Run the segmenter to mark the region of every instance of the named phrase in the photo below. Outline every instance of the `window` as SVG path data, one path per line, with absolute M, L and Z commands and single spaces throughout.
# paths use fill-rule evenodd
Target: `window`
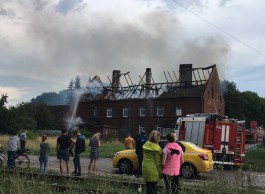
M 141 116 L 146 116 L 146 108 L 144 107 L 140 107 L 139 114 Z
M 140 123 L 139 128 L 139 134 L 141 134 L 141 131 L 144 130 L 144 125 L 141 125 Z
M 128 117 L 129 115 L 129 108 L 123 108 L 123 117 Z
M 173 132 L 173 129 L 171 128 L 163 128 L 162 130 L 162 134 L 161 132 L 162 136 L 166 136 L 168 133 Z
M 161 125 L 157 125 L 157 131 L 158 131 L 162 134 L 163 127 Z
M 112 117 L 112 108 L 107 108 L 107 117 Z
M 157 127 L 157 131 L 158 131 L 162 134 L 160 135 L 164 137 L 169 133 L 173 131 L 173 129 L 171 128 L 163 128 L 161 124 L 158 124 Z
M 182 110 L 178 105 L 176 108 L 176 116 L 182 116 Z
M 96 118 L 96 107 L 93 107 L 93 111 L 92 109 L 93 113 L 91 114 L 93 114 L 93 118 Z
M 216 100 L 219 101 L 219 94 L 217 92 L 216 96 Z
M 157 109 L 157 116 L 164 116 L 164 107 L 160 106 L 158 106 Z

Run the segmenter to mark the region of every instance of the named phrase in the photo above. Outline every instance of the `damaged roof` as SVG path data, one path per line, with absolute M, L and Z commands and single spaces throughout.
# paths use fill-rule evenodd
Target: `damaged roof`
M 145 74 L 141 78 L 140 82 L 137 84 L 132 83 L 131 79 L 128 72 L 123 74 L 118 70 L 114 70 L 112 74 L 112 79 L 108 85 L 103 85 L 99 77 L 97 76 L 91 81 L 95 81 L 101 83 L 94 87 L 89 90 L 90 91 L 95 90 L 99 91 L 95 94 L 91 92 L 84 94 L 81 99 L 82 102 L 97 100 L 110 100 L 133 99 L 158 98 L 165 98 L 188 97 L 197 97 L 202 95 L 213 73 L 216 69 L 216 65 L 206 67 L 198 68 L 192 68 L 192 64 L 180 64 L 179 69 L 179 76 L 178 78 L 173 70 L 173 76 L 168 71 L 168 74 L 164 73 L 166 81 L 161 83 L 156 83 L 153 79 L 151 69 L 147 67 Z M 127 85 L 125 86 L 121 85 L 120 79 L 125 78 Z

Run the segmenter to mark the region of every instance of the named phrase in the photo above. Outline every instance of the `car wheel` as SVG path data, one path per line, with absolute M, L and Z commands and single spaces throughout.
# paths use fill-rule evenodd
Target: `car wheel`
M 118 164 L 119 168 L 120 173 L 130 173 L 132 170 L 132 162 L 128 159 L 123 159 L 119 161 L 119 166 Z
M 195 178 L 197 174 L 195 167 L 191 164 L 189 163 L 184 163 L 181 167 L 181 175 L 182 177 L 190 179 L 191 178 Z

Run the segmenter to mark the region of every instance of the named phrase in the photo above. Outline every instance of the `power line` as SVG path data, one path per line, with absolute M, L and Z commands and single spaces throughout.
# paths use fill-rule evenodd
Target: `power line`
M 190 10 L 186 7 L 181 4 L 175 0 L 171 0 L 183 8 L 188 11 L 192 14 L 204 21 L 206 23 L 210 25 L 215 28 L 221 32 L 225 34 L 231 38 L 237 41 L 251 49 L 257 53 L 261 54 L 261 55 L 265 56 L 265 54 L 259 50 L 258 50 L 255 48 L 244 42 L 232 35 L 228 33 L 219 27 L 205 19 L 199 15 L 194 12 Z

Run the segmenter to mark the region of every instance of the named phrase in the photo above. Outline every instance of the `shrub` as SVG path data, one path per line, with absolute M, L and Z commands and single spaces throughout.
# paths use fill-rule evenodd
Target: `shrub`
M 24 132 L 27 131 L 27 138 L 30 140 L 37 140 L 39 135 L 37 131 L 33 130 L 24 129 L 19 131 L 19 135 Z
M 87 131 L 89 130 L 83 129 L 79 129 L 80 133 L 82 134 L 87 138 L 89 138 L 93 136 L 93 133 L 89 132 Z

